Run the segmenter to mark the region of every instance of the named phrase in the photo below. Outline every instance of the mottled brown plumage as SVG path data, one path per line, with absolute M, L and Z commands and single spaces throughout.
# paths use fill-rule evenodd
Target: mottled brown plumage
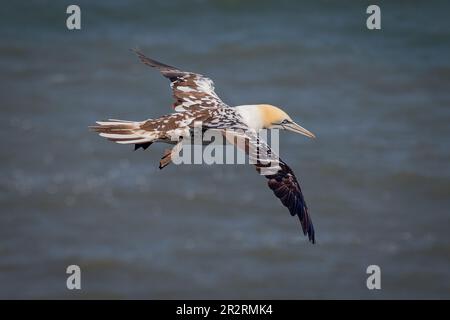
M 174 151 L 181 147 L 181 141 L 185 138 L 190 137 L 196 123 L 201 122 L 203 130 L 213 129 L 222 132 L 229 142 L 236 144 L 236 138 L 245 142 L 241 145 L 237 145 L 244 148 L 250 161 L 256 166 L 257 171 L 268 179 L 268 186 L 287 208 L 292 216 L 297 215 L 300 221 L 303 232 L 315 244 L 315 234 L 312 222 L 298 181 L 290 167 L 271 150 L 267 143 L 259 138 L 256 130 L 273 128 L 290 130 L 311 137 L 315 137 L 312 133 L 295 123 L 282 109 L 269 105 L 244 105 L 231 108 L 218 97 L 214 90 L 214 85 L 212 80 L 199 74 L 180 70 L 147 57 L 139 51 L 133 50 L 143 63 L 160 71 L 162 75 L 169 79 L 175 100 L 174 107 L 177 112 L 157 118 L 138 122 L 118 120 L 98 121 L 97 125 L 90 127 L 106 139 L 122 144 L 135 144 L 135 150 L 141 148 L 145 150 L 154 142 L 162 142 L 174 144 Z M 159 165 L 160 169 L 166 167 L 171 161 L 172 150 L 168 149 L 164 153 Z

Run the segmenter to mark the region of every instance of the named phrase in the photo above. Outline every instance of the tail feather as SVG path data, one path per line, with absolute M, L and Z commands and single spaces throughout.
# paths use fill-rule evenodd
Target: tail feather
M 113 119 L 112 119 L 108 119 L 109 122 L 117 122 L 128 123 L 132 123 L 136 121 L 123 120 Z
M 158 132 L 150 131 L 142 129 L 142 125 L 146 122 L 137 122 L 112 119 L 106 121 L 96 121 L 97 125 L 89 127 L 96 132 L 101 136 L 117 143 L 122 144 L 145 144 L 150 143 L 158 137 Z
M 134 151 L 135 149 L 135 151 L 140 148 L 143 148 L 141 149 L 145 150 L 153 143 L 151 142 L 146 142 L 148 143 L 136 144 L 135 145 Z

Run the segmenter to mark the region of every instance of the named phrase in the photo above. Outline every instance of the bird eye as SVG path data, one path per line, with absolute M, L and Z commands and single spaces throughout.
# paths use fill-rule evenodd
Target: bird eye
M 289 121 L 286 119 L 285 119 L 280 123 L 283 124 L 287 124 Z

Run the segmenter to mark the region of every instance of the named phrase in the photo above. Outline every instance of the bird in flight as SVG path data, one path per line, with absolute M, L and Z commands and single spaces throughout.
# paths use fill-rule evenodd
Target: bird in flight
M 171 150 L 167 150 L 161 159 L 159 168 L 162 169 L 172 161 L 171 156 L 175 150 L 181 148 L 183 138 L 191 137 L 195 123 L 200 121 L 203 129 L 219 130 L 225 135 L 232 131 L 245 140 L 245 151 L 249 157 L 256 159 L 254 164 L 258 172 L 267 178 L 269 187 L 280 200 L 284 206 L 288 208 L 291 215 L 299 218 L 303 232 L 308 238 L 310 242 L 315 243 L 315 234 L 313 224 L 298 181 L 290 167 L 278 157 L 275 157 L 268 144 L 257 135 L 258 131 L 264 129 L 283 129 L 304 135 L 310 138 L 315 138 L 314 134 L 294 122 L 289 115 L 279 108 L 268 104 L 242 105 L 232 107 L 223 102 L 214 91 L 214 84 L 212 80 L 200 74 L 180 70 L 147 57 L 141 52 L 133 49 L 142 63 L 148 66 L 155 68 L 165 77 L 169 79 L 175 101 L 173 105 L 175 112 L 161 117 L 137 122 L 112 119 L 105 121 L 97 121 L 95 126 L 89 127 L 109 140 L 122 144 L 134 144 L 135 151 L 140 148 L 145 150 L 154 142 L 163 142 L 176 145 Z M 265 170 L 269 163 L 274 170 Z M 234 141 L 226 136 L 227 141 Z

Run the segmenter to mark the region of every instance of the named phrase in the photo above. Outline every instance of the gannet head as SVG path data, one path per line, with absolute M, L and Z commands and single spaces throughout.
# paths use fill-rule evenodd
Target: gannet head
M 315 135 L 311 132 L 294 122 L 288 114 L 281 109 L 275 106 L 267 104 L 260 104 L 256 105 L 249 105 L 237 106 L 236 108 L 238 112 L 242 117 L 244 121 L 250 128 L 255 130 L 268 129 L 279 129 L 292 131 L 306 136 L 310 138 L 315 138 Z

